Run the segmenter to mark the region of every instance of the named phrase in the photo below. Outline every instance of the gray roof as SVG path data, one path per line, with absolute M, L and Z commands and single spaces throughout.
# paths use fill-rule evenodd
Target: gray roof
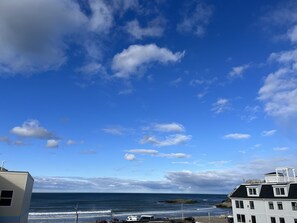
M 259 196 L 248 196 L 247 191 L 247 186 L 250 186 L 248 185 L 241 185 L 229 196 L 232 198 L 244 198 L 263 199 L 287 199 L 297 199 L 297 183 L 291 183 L 289 189 L 289 191 L 288 196 L 279 196 L 275 197 L 273 191 L 273 185 L 278 185 L 276 184 L 262 184 L 262 185 Z

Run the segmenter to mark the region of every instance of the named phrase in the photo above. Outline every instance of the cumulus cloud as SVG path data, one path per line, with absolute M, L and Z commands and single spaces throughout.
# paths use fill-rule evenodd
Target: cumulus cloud
M 136 192 L 148 192 L 157 191 L 162 192 L 175 191 L 179 189 L 176 186 L 171 184 L 166 180 L 160 181 L 151 181 L 126 179 L 107 177 L 90 178 L 74 177 L 34 177 L 34 192 L 63 192 L 67 191 L 78 192 Z
M 22 126 L 17 126 L 11 129 L 10 133 L 17 135 L 17 136 L 26 137 L 36 138 L 45 139 L 49 139 L 55 136 L 52 133 L 40 125 L 38 121 L 36 120 L 27 120 L 29 121 L 25 121 Z
M 101 33 L 104 32 L 108 32 L 111 27 L 112 27 L 113 21 L 112 11 L 110 7 L 102 1 L 90 0 L 89 3 L 90 3 L 90 7 L 92 11 L 92 15 L 89 22 L 89 29 L 90 29 L 95 32 Z
M 205 4 L 201 2 L 195 2 L 195 5 L 189 5 L 187 9 L 185 10 L 184 14 L 183 19 L 177 26 L 177 30 L 182 33 L 189 32 L 194 33 L 197 37 L 201 37 L 205 35 L 206 31 L 206 27 L 209 23 L 209 21 L 213 13 L 213 8 L 209 5 Z
M 237 77 L 242 77 L 243 73 L 251 66 L 249 64 L 245 64 L 245 65 L 238 66 L 231 68 L 233 69 L 229 72 L 229 76 L 232 77 L 236 78 Z
M 31 73 L 37 71 L 41 71 L 55 69 L 59 67 L 66 62 L 67 58 L 65 54 L 66 47 L 65 46 L 64 37 L 74 32 L 85 24 L 87 20 L 86 16 L 80 12 L 79 5 L 72 1 L 58 0 L 48 1 L 26 0 L 22 1 L 14 0 L 9 1 L 0 1 L 0 46 L 1 50 L 0 59 L 0 69 L 9 73 Z
M 223 191 L 227 191 L 230 192 L 235 186 L 239 185 L 242 181 L 242 176 L 238 172 L 234 171 L 206 171 L 200 172 L 184 171 L 179 172 L 170 172 L 166 175 L 166 179 L 172 184 L 177 185 L 181 190 L 186 191 L 199 191 L 202 193 L 207 193 L 207 191 L 212 191 L 212 193 L 219 193 Z M 218 182 L 220 186 L 218 188 Z
M 153 136 L 146 136 L 141 139 L 140 143 L 143 144 L 149 143 L 154 145 L 158 147 L 169 146 L 177 145 L 182 144 L 190 140 L 192 137 L 191 135 L 175 134 L 176 135 L 171 135 L 167 137 L 163 140 L 160 140 Z
M 265 111 L 269 115 L 280 118 L 280 119 L 296 117 L 297 115 L 297 82 L 296 73 L 293 72 L 285 68 L 281 68 L 275 72 L 268 75 L 265 80 L 264 85 L 260 88 L 259 93 L 259 99 L 264 102 L 265 106 Z
M 8 75 L 23 74 L 28 75 L 39 72 L 58 69 L 71 58 L 67 55 L 67 51 L 73 42 L 77 44 L 87 53 L 86 57 L 94 58 L 98 59 L 99 46 L 98 39 L 94 40 L 96 35 L 107 34 L 110 29 L 113 25 L 113 11 L 109 5 L 104 1 L 98 1 L 92 0 L 88 1 L 90 11 L 90 15 L 86 16 L 81 10 L 77 1 L 57 0 L 48 1 L 44 0 L 24 0 L 22 1 L 14 0 L 0 2 L 0 46 L 1 50 L 0 59 L 0 69 L 1 75 Z M 91 64 L 82 70 L 86 71 L 94 72 L 98 70 L 98 65 Z M 91 35 L 84 35 L 86 33 Z
M 173 122 L 171 123 L 159 123 L 153 124 L 152 128 L 156 131 L 163 132 L 184 132 L 185 130 L 183 125 L 178 123 Z
M 165 48 L 161 48 L 152 43 L 147 45 L 132 45 L 127 48 L 120 53 L 116 54 L 113 58 L 112 64 L 112 68 L 115 73 L 115 77 L 122 78 L 130 78 L 131 75 L 136 75 L 142 70 L 146 68 L 146 66 L 154 62 L 157 62 L 162 64 L 166 64 L 170 62 L 179 62 L 184 55 L 184 52 L 178 52 L 174 53 L 169 50 Z
M 228 134 L 224 135 L 224 137 L 222 138 L 229 139 L 248 139 L 252 136 L 248 134 L 234 133 L 230 133 L 232 134 Z
M 154 20 L 150 22 L 149 22 L 147 27 L 141 27 L 138 20 L 134 20 L 127 23 L 125 27 L 125 30 L 136 39 L 142 39 L 146 37 L 160 37 L 163 35 L 164 29 L 164 20 L 159 18 L 158 18 Z
M 212 111 L 217 114 L 219 114 L 225 111 L 230 109 L 230 101 L 228 99 L 224 98 L 222 98 L 218 99 L 215 103 L 213 103 L 211 111 Z
M 274 130 L 263 131 L 262 134 L 262 136 L 269 137 L 267 136 L 272 136 L 278 131 L 274 129 Z
M 296 167 L 296 163 L 294 157 L 290 159 L 284 157 L 280 158 L 279 158 L 253 160 L 247 163 L 242 163 L 229 169 L 225 169 L 198 171 L 174 171 L 166 173 L 163 179 L 159 180 L 149 180 L 151 181 L 141 180 L 127 179 L 107 177 L 90 178 L 80 177 L 47 177 L 35 176 L 34 188 L 34 192 L 55 192 L 53 191 L 62 192 L 68 191 L 75 192 L 168 192 L 175 192 L 208 193 L 225 194 L 229 193 L 237 186 L 241 184 L 243 179 L 263 179 L 265 173 L 272 172 L 276 167 L 283 166 L 287 166 Z M 189 162 L 174 162 L 187 164 Z
M 125 159 L 129 161 L 132 161 L 136 159 L 136 156 L 135 155 L 130 153 L 126 153 L 124 156 L 124 160 Z
M 47 140 L 47 142 L 46 147 L 49 148 L 55 148 L 59 147 L 59 140 L 51 139 Z

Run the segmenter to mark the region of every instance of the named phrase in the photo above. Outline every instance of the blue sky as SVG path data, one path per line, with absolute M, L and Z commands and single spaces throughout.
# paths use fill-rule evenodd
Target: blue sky
M 35 178 L 34 191 L 152 192 L 217 193 L 228 193 L 244 179 L 261 178 L 263 174 L 282 166 L 296 167 L 296 154 L 297 80 L 297 19 L 296 15 L 297 3 L 293 1 L 177 1 L 156 0 L 152 1 L 129 0 L 99 1 L 55 0 L 51 1 L 23 0 L 0 1 L 0 93 L 2 98 L 0 113 L 0 156 L 9 170 L 28 170 Z

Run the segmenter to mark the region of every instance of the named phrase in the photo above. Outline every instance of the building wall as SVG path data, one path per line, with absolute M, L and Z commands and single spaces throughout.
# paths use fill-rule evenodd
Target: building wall
M 33 179 L 27 172 L 14 172 L 6 171 L 4 172 L 0 172 L 0 192 L 4 190 L 13 191 L 12 201 L 11 206 L 0 206 L 0 223 L 27 223 L 28 209 L 29 211 L 31 194 L 32 193 Z
M 297 219 L 297 211 L 292 210 L 292 207 L 291 202 L 293 201 L 297 202 L 296 200 L 285 200 L 287 201 L 277 200 L 267 199 L 263 200 L 235 198 L 232 198 L 232 208 L 234 220 L 234 223 L 237 223 L 237 214 L 245 215 L 245 222 L 252 222 L 251 217 L 252 215 L 256 216 L 256 222 L 259 223 L 269 223 L 271 222 L 270 217 L 275 217 L 276 219 L 276 223 L 280 222 L 279 221 L 280 216 L 281 217 L 285 218 L 285 222 L 288 223 L 294 223 L 294 219 Z M 235 202 L 236 200 L 241 201 L 243 201 L 244 207 L 245 208 L 236 208 L 236 204 Z M 283 206 L 283 210 L 278 210 L 277 202 L 282 202 Z M 269 201 L 273 202 L 274 206 L 273 210 L 269 209 Z M 250 206 L 249 201 L 250 201 L 253 200 L 254 202 L 254 209 L 251 209 Z

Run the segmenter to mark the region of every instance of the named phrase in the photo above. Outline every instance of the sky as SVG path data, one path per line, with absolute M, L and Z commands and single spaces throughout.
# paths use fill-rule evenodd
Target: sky
M 0 159 L 8 170 L 29 171 L 35 180 L 34 192 L 142 192 L 165 193 L 228 193 L 246 179 L 261 179 L 265 173 L 274 171 L 278 167 L 296 167 L 297 115 L 297 2 L 285 0 L 256 1 L 170 0 L 110 0 L 2 0 L 0 4 L 0 93 L 1 97 L 0 118 Z

